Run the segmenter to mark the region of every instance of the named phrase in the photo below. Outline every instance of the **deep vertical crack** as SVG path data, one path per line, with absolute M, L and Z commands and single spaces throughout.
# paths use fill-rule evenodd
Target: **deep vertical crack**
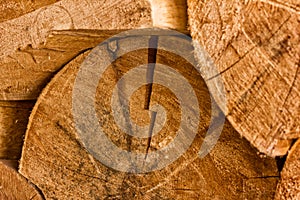
M 148 57 L 148 66 L 146 74 L 147 85 L 146 86 L 145 100 L 144 109 L 149 110 L 152 92 L 153 84 L 154 73 L 156 62 L 157 57 L 158 37 L 156 34 L 155 36 L 151 36 L 149 40 Z M 145 160 L 147 159 L 148 153 L 151 146 L 152 135 L 157 113 L 152 111 L 151 112 L 151 116 L 149 130 L 149 136 L 148 138 L 146 151 Z

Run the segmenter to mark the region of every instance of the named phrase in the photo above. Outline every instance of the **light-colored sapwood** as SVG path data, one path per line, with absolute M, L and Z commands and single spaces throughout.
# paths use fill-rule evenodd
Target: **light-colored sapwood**
M 248 199 L 273 199 L 278 179 L 278 173 L 275 160 L 271 158 L 260 157 L 252 146 L 237 134 L 228 122 L 226 122 L 223 132 L 213 151 L 203 159 L 199 158 L 198 153 L 210 121 L 210 100 L 208 91 L 202 78 L 186 61 L 179 57 L 164 51 L 158 51 L 157 60 L 161 63 L 173 67 L 183 74 L 193 87 L 198 98 L 201 115 L 198 132 L 190 148 L 175 162 L 158 171 L 142 174 L 120 172 L 104 165 L 85 149 L 82 141 L 75 128 L 72 110 L 72 93 L 75 79 L 81 64 L 89 52 L 80 55 L 65 66 L 52 80 L 43 91 L 31 115 L 20 165 L 20 173 L 26 177 L 39 187 L 47 198 L 76 198 L 95 199 L 99 198 L 126 199 L 237 199 L 241 198 Z M 148 146 L 148 140 L 131 137 L 126 133 L 122 132 L 114 122 L 111 111 L 110 97 L 117 80 L 132 68 L 147 63 L 147 50 L 140 50 L 124 55 L 108 67 L 103 74 L 96 93 L 95 106 L 99 120 L 102 125 L 106 135 L 119 147 L 129 151 L 145 153 Z M 157 103 L 165 107 L 167 114 L 167 119 L 164 125 L 162 131 L 152 137 L 149 153 L 163 147 L 173 140 L 180 122 L 180 106 L 173 93 L 167 88 L 154 84 L 151 99 L 151 105 Z M 141 87 L 133 95 L 130 101 L 131 119 L 142 125 L 149 124 L 149 117 L 144 109 L 145 93 L 145 87 Z M 91 81 L 88 77 L 85 81 Z M 84 90 L 89 91 L 91 87 Z
M 285 155 L 290 147 L 292 139 L 298 138 L 300 133 L 299 119 L 300 115 L 300 97 L 299 93 L 300 83 L 300 68 L 299 64 L 300 56 L 300 25 L 299 4 L 293 0 L 281 1 L 266 0 L 242 1 L 221 0 L 213 1 L 188 0 L 188 12 L 190 29 L 193 39 L 201 44 L 213 60 L 218 73 L 204 79 L 211 81 L 218 77 L 222 78 L 227 98 L 227 109 L 223 109 L 228 119 L 236 130 L 260 151 L 270 156 Z M 216 101 L 221 104 L 220 99 L 215 95 Z

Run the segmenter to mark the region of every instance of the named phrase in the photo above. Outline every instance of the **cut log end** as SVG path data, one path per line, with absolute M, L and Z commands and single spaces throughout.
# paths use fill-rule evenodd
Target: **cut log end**
M 278 175 L 275 160 L 271 158 L 260 158 L 248 142 L 240 138 L 230 125 L 226 122 L 220 141 L 210 155 L 200 160 L 198 153 L 210 119 L 209 112 L 210 98 L 202 78 L 183 60 L 165 51 L 158 51 L 157 60 L 177 69 L 194 87 L 202 113 L 198 132 L 193 143 L 187 151 L 175 161 L 161 169 L 146 173 L 137 174 L 117 171 L 97 160 L 95 154 L 87 150 L 86 145 L 95 141 L 97 137 L 90 137 L 89 143 L 84 143 L 83 139 L 74 126 L 74 119 L 72 113 L 72 92 L 79 67 L 88 54 L 82 54 L 71 62 L 55 76 L 43 92 L 36 105 L 32 115 L 27 133 L 21 161 L 20 172 L 40 188 L 47 198 L 90 198 L 94 199 L 106 197 L 121 199 L 145 198 L 154 199 L 196 199 L 207 198 L 236 199 L 241 197 L 248 198 L 273 199 Z M 181 118 L 176 98 L 171 91 L 158 85 L 153 85 L 150 105 L 158 103 L 165 107 L 167 119 L 161 131 L 152 137 L 149 148 L 149 141 L 145 139 L 132 137 L 122 132 L 114 122 L 110 108 L 110 98 L 117 80 L 126 75 L 130 69 L 148 62 L 147 51 L 137 51 L 124 55 L 107 68 L 101 77 L 97 90 L 96 98 L 94 103 L 97 114 L 106 134 L 114 144 L 123 150 L 145 154 L 147 152 L 152 153 L 162 148 L 173 140 Z M 130 101 L 131 119 L 140 125 L 151 124 L 151 117 L 143 111 L 146 87 L 140 87 L 132 96 Z M 117 162 L 126 164 L 128 160 L 124 159 Z M 81 80 L 89 81 L 94 79 L 88 78 Z M 90 91 L 89 87 L 81 91 Z M 158 113 L 156 120 L 161 118 Z M 109 158 L 114 159 L 112 153 Z M 146 161 L 145 166 L 150 167 Z M 128 44 L 125 39 L 124 44 Z M 103 151 L 98 153 L 107 153 Z
M 300 68 L 299 64 L 300 46 L 299 11 L 297 11 L 298 5 L 292 0 L 278 2 L 272 1 L 238 1 L 222 0 L 212 1 L 188 0 L 188 12 L 190 29 L 193 40 L 199 42 L 213 60 L 217 73 L 211 74 L 203 73 L 206 79 L 212 81 L 219 79 L 223 82 L 227 101 L 223 110 L 231 123 L 238 132 L 255 146 L 259 151 L 271 156 L 281 156 L 286 154 L 290 146 L 292 140 L 300 137 L 300 128 L 298 120 L 300 115 L 300 98 L 299 94 L 300 78 Z M 218 91 L 214 90 L 212 94 L 219 105 L 225 104 L 217 98 Z M 205 72 L 213 70 L 203 66 Z

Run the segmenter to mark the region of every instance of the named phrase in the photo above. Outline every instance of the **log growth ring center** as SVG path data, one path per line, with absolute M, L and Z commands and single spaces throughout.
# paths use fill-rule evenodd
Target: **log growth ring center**
M 119 80 L 114 89 L 111 105 L 115 120 L 120 129 L 133 136 L 144 138 L 151 137 L 153 134 L 147 135 L 147 131 L 159 131 L 164 124 L 166 116 L 164 108 L 159 105 L 150 108 L 151 121 L 156 115 L 160 121 L 158 125 L 151 125 L 144 127 L 139 126 L 131 121 L 128 107 L 130 98 L 133 92 L 143 85 L 152 84 L 159 84 L 169 89 L 174 93 L 180 104 L 181 112 L 181 119 L 180 126 L 173 141 L 163 148 L 156 151 L 144 154 L 124 150 L 118 147 L 106 136 L 97 117 L 95 106 L 95 102 L 97 87 L 102 76 L 106 69 L 110 65 L 118 58 L 128 53 L 141 49 L 153 49 L 157 48 L 165 51 L 170 52 L 183 58 L 193 66 L 199 74 L 201 65 L 211 65 L 211 70 L 206 73 L 215 73 L 213 64 L 205 52 L 201 47 L 197 46 L 197 55 L 202 55 L 204 62 L 197 65 L 194 58 L 193 46 L 191 38 L 175 31 L 160 29 L 140 29 L 126 31 L 112 37 L 98 45 L 83 62 L 77 75 L 73 90 L 72 103 L 72 109 L 76 130 L 85 148 L 99 161 L 109 167 L 119 171 L 133 173 L 145 173 L 161 169 L 175 161 L 190 147 L 197 132 L 200 118 L 200 113 L 198 101 L 192 86 L 189 83 L 180 73 L 170 67 L 161 64 L 151 63 L 137 67 L 129 71 Z M 225 119 L 224 115 L 220 114 L 216 117 L 213 113 L 219 113 L 218 108 L 215 104 L 211 103 L 212 116 L 210 125 L 199 153 L 200 158 L 206 156 L 216 143 L 221 133 Z M 222 82 L 219 79 L 214 82 L 207 84 L 210 92 L 219 92 L 218 97 L 223 97 L 224 103 L 226 105 Z M 155 68 L 152 79 L 147 78 L 148 71 L 151 66 Z M 149 41 L 155 35 L 158 39 L 156 46 Z M 132 131 L 134 126 L 137 131 Z

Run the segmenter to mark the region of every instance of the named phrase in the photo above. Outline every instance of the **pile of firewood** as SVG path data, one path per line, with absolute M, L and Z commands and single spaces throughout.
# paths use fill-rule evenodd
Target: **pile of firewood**
M 204 1 L 196 0 L 89 0 L 85 1 L 71 0 L 14 1 L 9 0 L 0 3 L 0 193 L 0 199 L 198 199 L 300 199 L 300 96 L 300 3 L 290 0 L 257 0 L 251 1 L 229 0 Z M 193 124 L 193 116 L 185 119 L 180 98 L 170 89 L 172 85 L 180 91 L 188 102 L 188 110 L 198 110 L 195 135 L 188 149 L 164 166 L 161 159 L 156 164 L 161 168 L 136 173 L 132 170 L 119 170 L 98 159 L 105 157 L 114 166 L 122 166 L 131 161 L 113 159 L 110 150 L 94 152 L 89 149 L 102 149 L 94 146 L 106 146 L 95 138 L 89 138 L 90 146 L 80 135 L 74 114 L 74 102 L 85 104 L 76 98 L 92 98 L 96 117 L 107 138 L 122 151 L 145 155 L 145 165 L 149 164 L 152 155 L 177 139 L 178 132 L 188 135 L 193 126 L 182 126 L 183 118 Z M 142 65 L 148 66 L 146 80 L 162 74 L 171 82 L 170 87 L 150 82 L 136 88 L 135 84 L 143 76 L 138 74 L 121 91 L 134 90 L 128 104 L 130 119 L 141 126 L 150 126 L 148 137 L 134 137 L 119 127 L 114 117 L 126 121 L 125 114 L 112 108 L 114 101 L 115 87 L 130 72 Z M 193 66 L 188 60 L 160 47 L 167 38 L 176 38 L 178 34 L 192 39 L 183 48 L 190 54 L 186 57 L 196 61 Z M 109 63 L 94 87 L 90 83 L 98 74 L 91 73 L 80 80 L 77 74 L 84 73 L 83 66 L 90 66 L 97 71 L 103 63 Z M 133 41 L 128 34 L 131 30 L 172 30 L 178 32 L 174 35 L 155 36 L 142 32 Z M 149 47 L 123 53 L 117 51 L 124 47 L 142 43 L 139 38 L 149 39 Z M 180 82 L 171 77 L 172 73 L 180 73 L 193 90 L 191 97 Z M 216 137 L 216 132 L 223 130 L 205 156 L 198 155 L 202 147 L 211 143 L 205 139 Z M 82 118 L 90 124 L 90 109 L 84 106 Z M 157 105 L 164 108 L 163 114 L 153 112 L 149 117 L 149 110 Z M 78 96 L 73 96 L 77 81 L 83 83 Z M 80 127 L 88 133 L 95 132 L 94 127 L 87 124 Z M 218 119 L 224 118 L 222 125 L 214 123 L 212 115 Z M 161 65 L 171 67 L 170 72 L 162 71 Z M 119 39 L 109 39 L 121 34 L 125 35 Z M 100 49 L 103 43 L 107 44 L 107 49 Z M 90 91 L 95 92 L 90 96 L 84 96 Z M 151 133 L 161 127 L 158 134 Z M 193 104 L 193 95 L 198 103 Z M 162 119 L 154 123 L 153 118 Z M 173 45 L 178 42 L 170 40 Z M 222 81 L 222 89 L 218 84 Z M 146 166 L 151 169 L 156 166 Z

